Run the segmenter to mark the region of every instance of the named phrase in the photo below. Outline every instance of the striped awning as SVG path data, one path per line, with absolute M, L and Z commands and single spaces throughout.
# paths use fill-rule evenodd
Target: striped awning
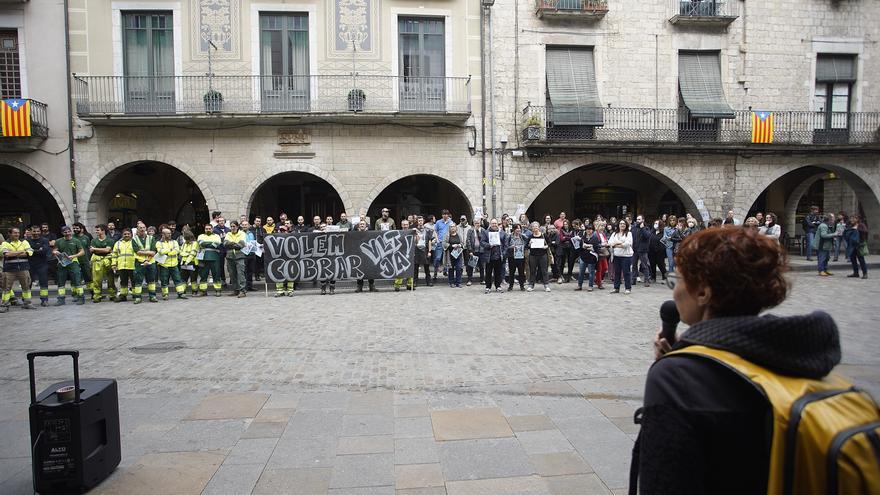
M 679 52 L 679 87 L 681 96 L 692 117 L 701 118 L 717 118 L 730 119 L 734 118 L 734 112 L 726 100 L 722 86 L 719 54 L 715 52 Z
M 546 52 L 546 73 L 548 101 L 551 112 L 548 118 L 554 125 L 603 125 L 603 113 L 597 87 L 593 53 L 592 49 L 566 48 L 548 48 Z

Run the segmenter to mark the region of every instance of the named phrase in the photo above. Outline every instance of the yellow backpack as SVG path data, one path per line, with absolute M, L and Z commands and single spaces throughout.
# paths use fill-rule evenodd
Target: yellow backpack
M 778 374 L 729 352 L 697 345 L 671 352 L 667 355 L 687 354 L 705 357 L 726 366 L 751 382 L 770 402 L 773 412 L 773 430 L 767 491 L 767 495 L 880 494 L 880 409 L 868 394 L 854 387 L 851 382 L 833 373 L 820 380 L 792 377 Z

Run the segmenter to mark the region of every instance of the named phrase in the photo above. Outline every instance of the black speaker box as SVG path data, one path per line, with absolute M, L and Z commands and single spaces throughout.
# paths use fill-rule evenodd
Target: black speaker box
M 117 383 L 115 379 L 79 379 L 78 351 L 47 351 L 28 353 L 31 399 L 29 410 L 34 483 L 36 491 L 42 494 L 69 493 L 82 493 L 97 485 L 111 474 L 121 461 L 121 454 Z M 56 383 L 37 395 L 35 386 L 34 357 L 68 356 L 73 358 L 74 380 Z M 67 386 L 73 387 L 70 398 L 56 391 Z

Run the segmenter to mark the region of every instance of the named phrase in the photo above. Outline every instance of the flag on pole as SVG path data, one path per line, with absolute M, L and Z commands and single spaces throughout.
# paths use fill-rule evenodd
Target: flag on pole
M 31 135 L 30 101 L 23 99 L 13 98 L 0 101 L 0 127 L 2 127 L 2 135 L 8 137 L 30 137 Z
M 756 112 L 752 112 L 752 143 L 773 143 L 774 125 L 774 114 L 771 112 L 760 111 Z

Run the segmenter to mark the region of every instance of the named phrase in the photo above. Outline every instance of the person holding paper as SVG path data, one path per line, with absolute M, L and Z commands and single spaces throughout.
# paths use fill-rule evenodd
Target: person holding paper
M 486 264 L 485 285 L 485 293 L 488 294 L 491 290 L 493 282 L 496 292 L 504 292 L 501 287 L 502 277 L 502 265 L 508 239 L 507 234 L 501 231 L 497 219 L 494 218 L 490 220 L 488 228 L 483 230 L 480 242 L 485 254 Z
M 197 254 L 197 258 L 199 265 L 199 289 L 203 297 L 207 295 L 208 282 L 209 273 L 211 276 L 215 296 L 219 297 L 221 293 L 220 251 L 221 239 L 220 235 L 215 233 L 210 223 L 205 225 L 204 233 L 197 238 L 197 242 L 199 246 L 199 251 Z
M 525 291 L 525 276 L 524 272 L 525 254 L 527 239 L 522 232 L 522 226 L 519 224 L 514 224 L 512 235 L 510 235 L 506 253 L 507 257 L 508 275 L 508 291 L 512 291 L 514 286 L 515 276 L 517 269 L 519 272 L 518 280 L 521 291 Z
M 450 225 L 448 233 L 443 242 L 444 250 L 447 256 L 449 265 L 448 270 L 448 276 L 449 286 L 455 288 L 461 288 L 461 281 L 463 266 L 463 261 L 465 256 L 464 247 L 464 241 L 458 230 L 458 225 L 454 224 Z
M 190 294 L 196 296 L 198 289 L 198 282 L 197 278 L 198 272 L 198 262 L 197 258 L 199 247 L 194 235 L 190 230 L 184 230 L 183 235 L 184 242 L 180 252 L 181 261 L 180 266 L 182 282 L 188 286 Z
M 535 282 L 539 280 L 543 284 L 545 292 L 550 292 L 548 276 L 548 245 L 546 241 L 545 234 L 541 232 L 539 223 L 534 221 L 531 225 L 531 231 L 528 239 L 529 249 L 529 255 L 530 275 L 528 291 L 530 292 L 534 290 Z
M 466 244 L 470 257 L 467 263 L 466 271 L 467 275 L 467 286 L 471 285 L 475 267 L 478 269 L 480 276 L 480 282 L 485 281 L 485 275 L 484 271 L 485 261 L 483 254 L 483 250 L 480 241 L 483 229 L 480 219 L 474 219 L 472 228 L 468 232 Z
M 230 277 L 230 285 L 234 292 L 228 295 L 240 298 L 246 297 L 245 262 L 246 255 L 241 251 L 246 245 L 246 240 L 245 235 L 240 229 L 240 224 L 236 221 L 230 222 L 230 232 L 227 233 L 223 241 L 223 245 L 226 249 L 226 264 Z
M 78 240 L 73 238 L 72 230 L 68 225 L 62 228 L 62 238 L 55 241 L 53 253 L 59 260 L 57 271 L 57 277 L 58 293 L 56 306 L 60 306 L 65 305 L 66 290 L 65 286 L 68 279 L 71 281 L 71 288 L 77 305 L 84 305 L 84 299 L 79 258 L 84 255 L 85 251 L 82 245 Z
M 415 275 L 414 277 L 410 277 L 405 280 L 406 284 L 407 290 L 415 290 Z M 404 278 L 396 278 L 393 283 L 394 291 L 399 293 L 401 285 L 404 283 Z M 410 231 L 410 225 L 409 220 L 405 219 L 401 221 L 401 231 Z M 418 233 L 416 230 L 416 236 Z
M 583 290 L 583 286 L 585 275 L 588 276 L 588 286 L 587 291 L 592 292 L 594 288 L 596 267 L 599 259 L 600 241 L 598 236 L 595 232 L 592 224 L 587 223 L 583 234 L 581 248 L 579 252 L 579 270 L 577 291 Z

